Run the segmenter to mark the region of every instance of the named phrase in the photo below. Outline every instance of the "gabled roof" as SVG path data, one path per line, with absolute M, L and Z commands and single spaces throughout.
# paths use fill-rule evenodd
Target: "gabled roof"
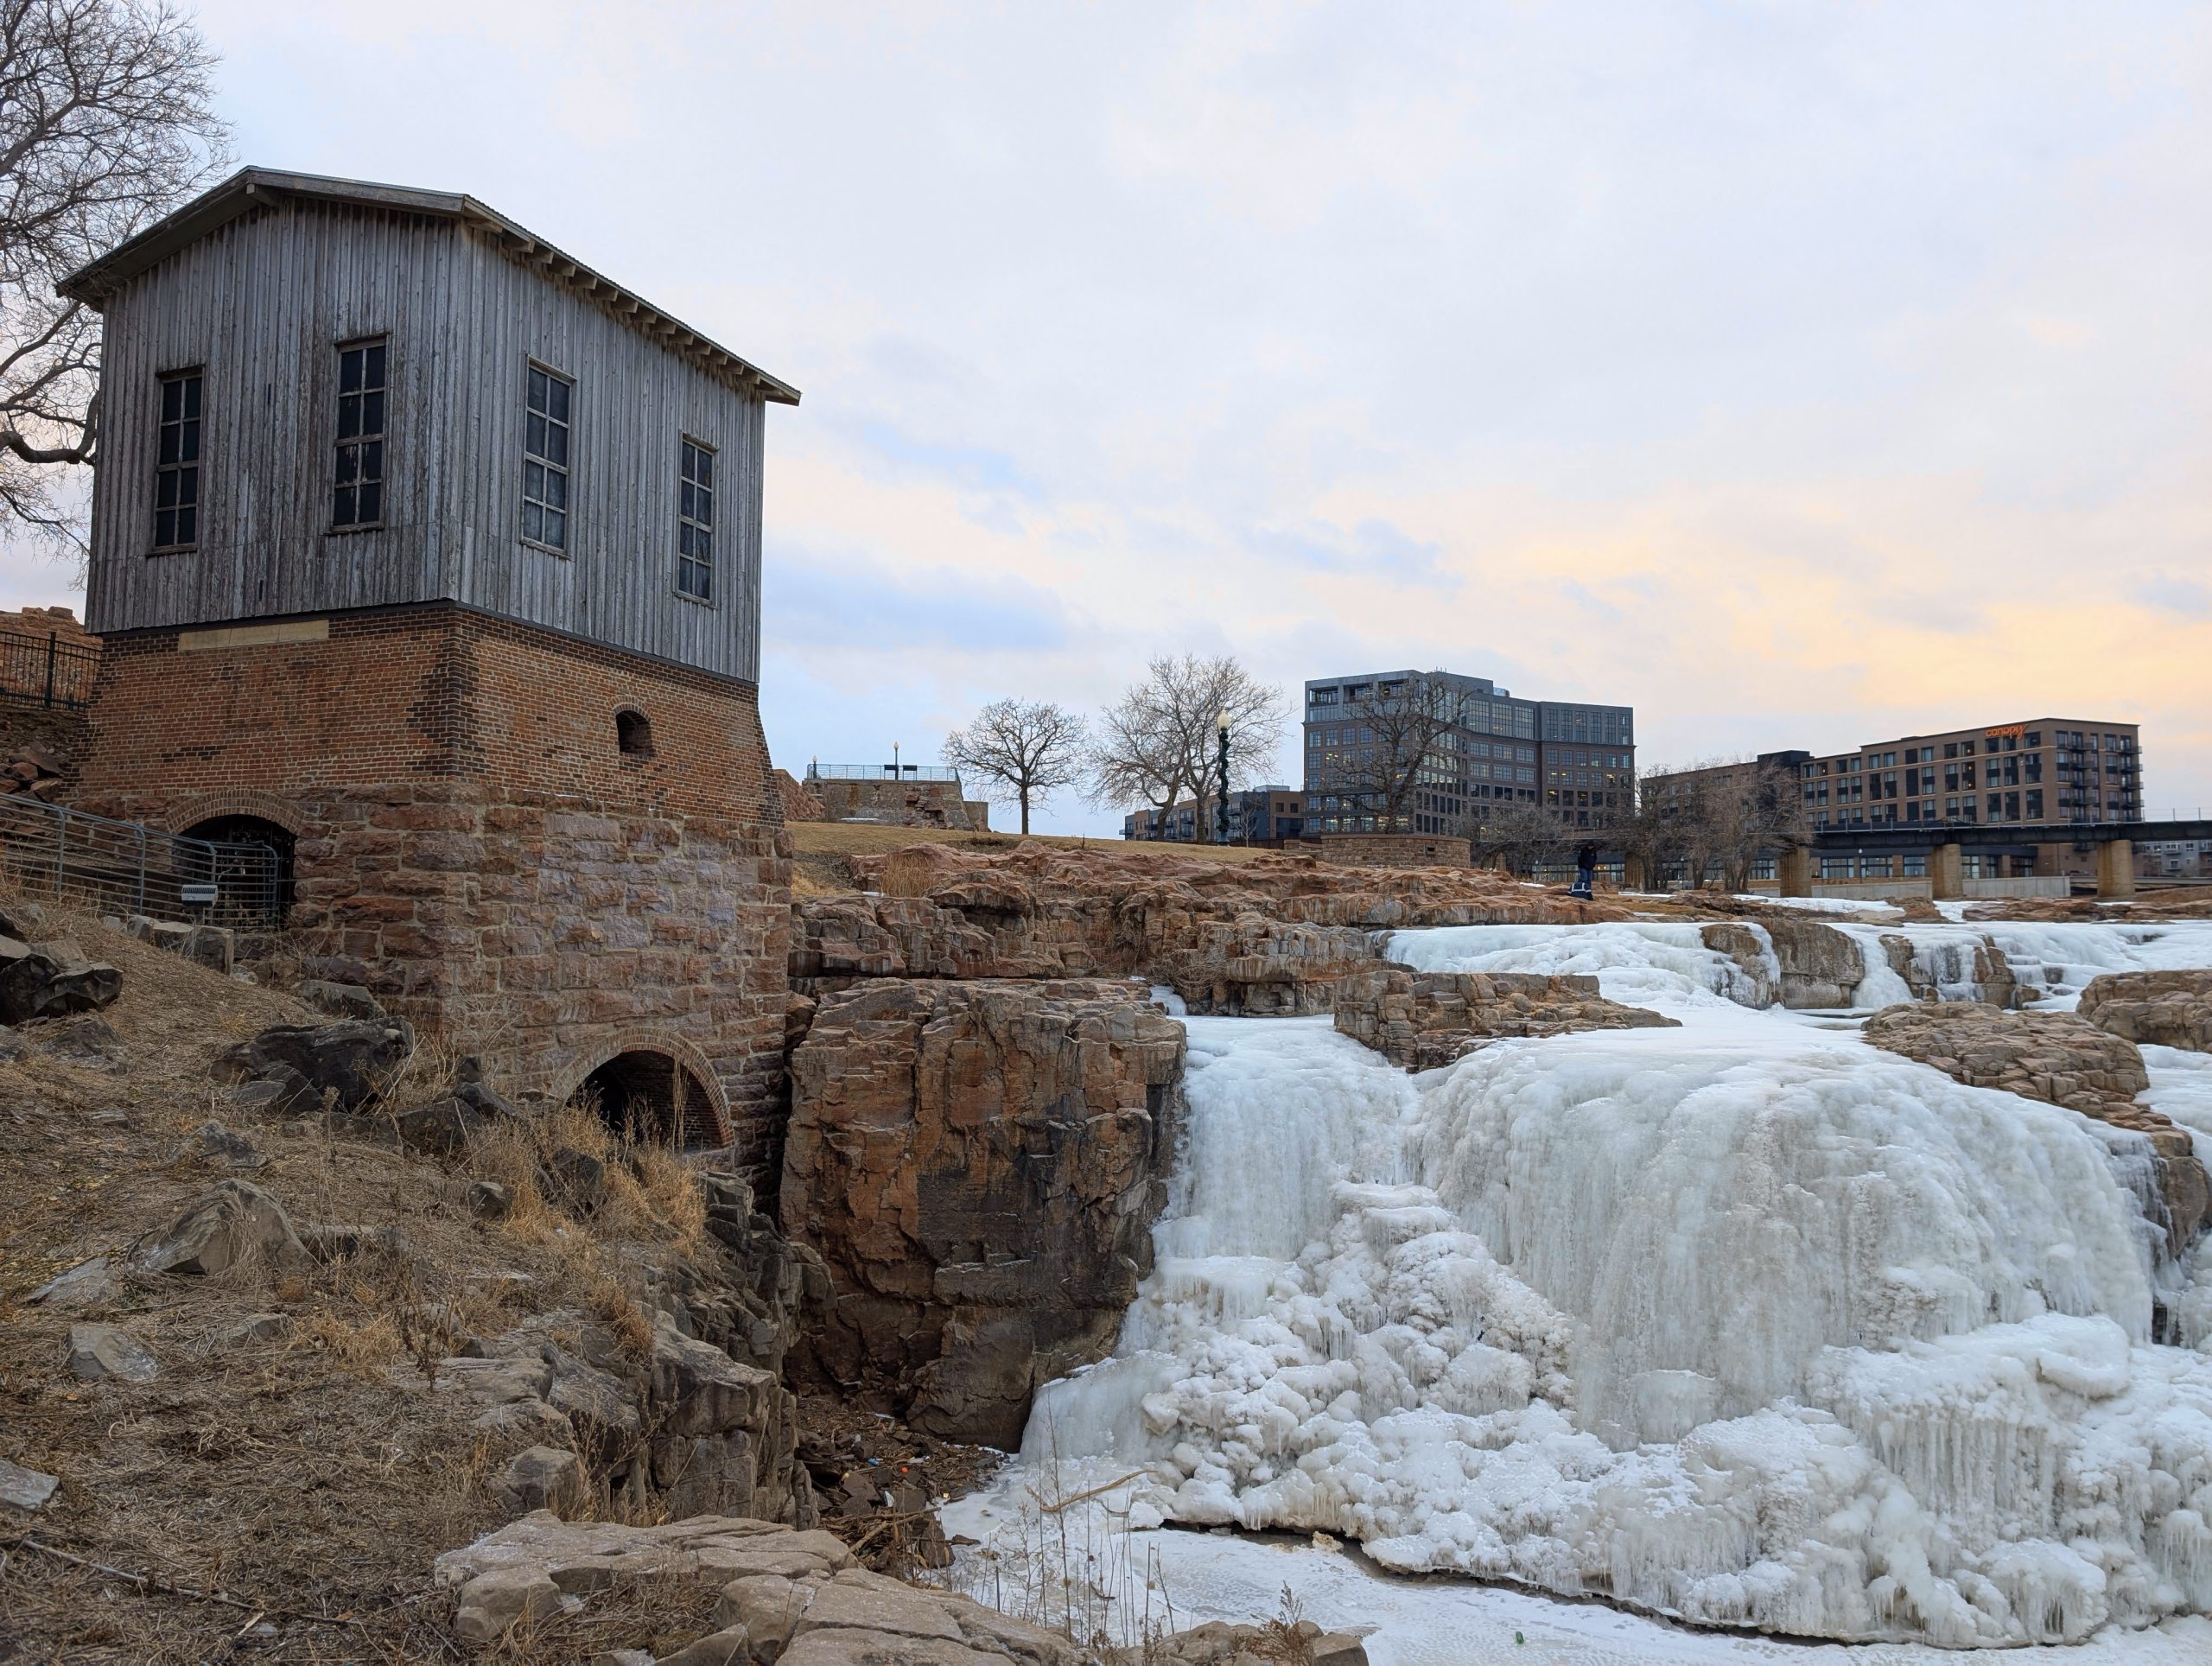
M 461 222 L 491 238 L 507 257 L 606 308 L 620 320 L 723 379 L 776 404 L 798 404 L 799 392 L 570 257 L 471 196 L 248 167 L 69 276 L 57 286 L 60 294 L 100 308 L 123 284 L 199 239 L 261 207 L 289 200 L 382 209 Z

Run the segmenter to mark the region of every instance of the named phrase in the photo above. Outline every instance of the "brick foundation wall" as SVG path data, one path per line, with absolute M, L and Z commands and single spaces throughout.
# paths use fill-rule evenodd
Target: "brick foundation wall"
M 178 632 L 132 633 L 108 639 L 91 719 L 92 741 L 74 803 L 178 831 L 212 814 L 258 813 L 296 833 L 296 899 L 289 935 L 308 974 L 366 983 L 394 1008 L 482 1057 L 492 1082 L 512 1097 L 557 1103 L 607 1058 L 637 1048 L 673 1055 L 708 1086 L 723 1134 L 751 1160 L 776 1144 L 788 950 L 790 857 L 752 686 L 441 605 L 332 616 L 327 639 L 181 652 Z M 651 754 L 621 751 L 614 715 L 620 709 L 642 713 L 650 726 Z

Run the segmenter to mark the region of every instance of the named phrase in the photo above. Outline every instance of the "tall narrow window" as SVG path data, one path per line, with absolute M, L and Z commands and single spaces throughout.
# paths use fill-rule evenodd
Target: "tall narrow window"
M 339 350 L 339 390 L 333 524 L 336 527 L 369 526 L 382 523 L 386 416 L 386 342 L 380 338 L 345 346 Z
M 200 478 L 201 373 L 195 370 L 161 377 L 154 546 L 158 550 L 179 550 L 196 546 Z
M 682 595 L 704 601 L 712 599 L 714 519 L 714 450 L 685 439 L 681 443 L 680 503 L 677 589 Z
M 523 536 L 526 539 L 558 550 L 566 550 L 569 477 L 570 406 L 573 384 L 556 375 L 531 365 L 528 376 L 523 499 Z

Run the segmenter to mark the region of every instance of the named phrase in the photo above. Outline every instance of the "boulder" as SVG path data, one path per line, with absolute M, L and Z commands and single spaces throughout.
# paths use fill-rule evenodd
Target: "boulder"
M 465 1201 L 471 1215 L 477 1219 L 490 1222 L 504 1221 L 512 1211 L 513 1199 L 512 1189 L 502 1183 L 480 1180 L 470 1183 L 465 1193 Z
M 1603 998 L 1595 976 L 1532 974 L 1427 974 L 1394 965 L 1371 968 L 1344 979 L 1336 988 L 1334 1027 L 1408 1070 L 1440 1068 L 1498 1038 L 1550 1035 L 1594 1029 L 1679 1027 L 1678 1021 Z
M 635 1589 L 652 1593 L 664 1609 L 689 1591 L 717 1593 L 712 1631 L 660 1661 L 693 1666 L 773 1661 L 793 1666 L 1091 1666 L 1098 1657 L 1093 1651 L 946 1591 L 915 1587 L 856 1567 L 847 1548 L 826 1532 L 792 1530 L 753 1519 L 708 1515 L 645 1528 L 614 1523 L 566 1523 L 539 1510 L 435 1560 L 435 1578 L 458 1588 L 471 1642 L 485 1647 L 505 1633 L 490 1626 L 518 1624 L 524 1612 L 510 1593 L 523 1590 L 601 1596 Z M 652 1625 L 650 1610 L 639 1617 L 641 1630 Z
M 239 1347 L 267 1344 L 283 1339 L 289 1332 L 292 1322 L 289 1315 L 281 1313 L 261 1313 L 249 1315 L 227 1329 L 223 1334 L 222 1342 L 226 1346 Z
M 85 1068 L 111 1071 L 121 1068 L 129 1059 L 118 1033 L 105 1020 L 84 1014 L 44 1029 L 40 1038 L 48 1053 Z
M 302 1001 L 334 1017 L 357 1021 L 375 1022 L 387 1019 L 387 1012 L 377 996 L 364 985 L 309 978 L 296 985 L 294 992 Z
M 128 936 L 227 976 L 234 970 L 236 935 L 231 929 L 207 925 L 157 920 L 143 915 L 132 915 L 124 924 Z
M 154 1356 L 127 1332 L 113 1326 L 86 1323 L 72 1326 L 68 1337 L 67 1365 L 79 1379 L 89 1382 L 117 1380 L 137 1383 L 152 1383 L 160 1372 Z
M 408 1057 L 412 1046 L 412 1030 L 403 1020 L 348 1021 L 323 1025 L 274 1027 L 228 1050 L 217 1060 L 218 1078 L 235 1083 L 269 1079 L 289 1084 L 296 1078 L 317 1096 L 334 1095 L 337 1110 L 354 1112 L 371 1101 Z
M 1148 1642 L 1142 1653 L 1144 1666 L 1255 1666 L 1255 1663 L 1287 1663 L 1290 1666 L 1367 1666 L 1369 1657 L 1359 1637 L 1348 1632 L 1328 1632 L 1313 1621 L 1300 1619 L 1294 1623 L 1277 1621 L 1259 1625 L 1211 1622 Z
M 213 1275 L 255 1261 L 279 1268 L 302 1263 L 306 1253 L 281 1205 L 267 1192 L 246 1182 L 230 1179 L 220 1182 L 187 1205 L 138 1250 L 136 1262 L 142 1271 L 153 1274 Z
M 1150 1224 L 1162 1205 L 1180 1107 L 1185 1033 L 1128 982 L 885 981 L 869 982 L 826 998 L 791 1062 L 792 1102 L 781 1191 L 785 1231 L 823 1263 L 830 1297 L 794 1364 L 810 1381 L 890 1392 L 914 1427 L 946 1438 L 1017 1446 L 1034 1386 L 1103 1356 L 1152 1258 Z
M 200 1124 L 181 1154 L 187 1158 L 241 1172 L 251 1172 L 264 1167 L 269 1160 L 255 1148 L 250 1139 L 213 1119 Z
M 86 1261 L 63 1272 L 30 1293 L 26 1300 L 28 1305 L 43 1305 L 57 1310 L 81 1311 L 100 1307 L 119 1299 L 121 1291 L 109 1259 L 104 1256 Z
M 2164 1114 L 2134 1100 L 2148 1085 L 2147 1073 L 2135 1043 L 2106 1032 L 2074 1014 L 2006 1011 L 1986 1003 L 1953 1002 L 1892 1006 L 1868 1019 L 1863 1033 L 1871 1044 L 1924 1063 L 1968 1085 L 1993 1088 L 2073 1110 L 2108 1125 L 2143 1135 L 2151 1146 L 2164 1213 L 2168 1248 L 2176 1256 L 2195 1239 L 2212 1214 L 2212 1183 L 2189 1135 Z
M 451 1156 L 464 1151 L 485 1123 L 482 1115 L 458 1096 L 443 1098 L 394 1113 L 390 1119 L 391 1131 L 404 1148 L 431 1155 Z
M 497 1488 L 502 1504 L 518 1514 L 543 1509 L 563 1517 L 577 1512 L 589 1497 L 589 1481 L 580 1459 L 575 1452 L 534 1445 L 514 1455 L 504 1467 Z
M 14 938 L 0 937 L 0 1024 L 15 1025 L 38 1019 L 93 1011 L 110 1006 L 120 993 L 120 974 L 113 966 L 87 960 L 75 944 L 63 939 L 33 946 Z
M 2139 1045 L 2154 1045 L 2199 1052 L 2212 1052 L 2212 970 L 2197 970 L 2103 974 L 2093 979 L 2082 993 L 2077 1010 L 2081 1017 L 2103 1031 Z
M 0 1503 L 26 1511 L 39 1510 L 49 1499 L 58 1485 L 57 1478 L 53 1475 L 21 1466 L 0 1459 Z
M 563 1611 L 561 1587 L 543 1571 L 522 1567 L 492 1569 L 469 1580 L 461 1590 L 454 1624 L 456 1634 L 465 1642 L 480 1650 L 492 1647 L 518 1625 L 549 1618 Z

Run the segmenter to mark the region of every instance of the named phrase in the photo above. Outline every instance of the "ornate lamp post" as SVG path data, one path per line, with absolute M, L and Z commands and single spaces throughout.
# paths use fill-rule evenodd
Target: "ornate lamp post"
M 1224 710 L 1217 713 L 1216 724 L 1217 738 L 1218 792 L 1217 809 L 1217 843 L 1225 845 L 1229 843 L 1229 798 L 1230 722 L 1229 714 Z

